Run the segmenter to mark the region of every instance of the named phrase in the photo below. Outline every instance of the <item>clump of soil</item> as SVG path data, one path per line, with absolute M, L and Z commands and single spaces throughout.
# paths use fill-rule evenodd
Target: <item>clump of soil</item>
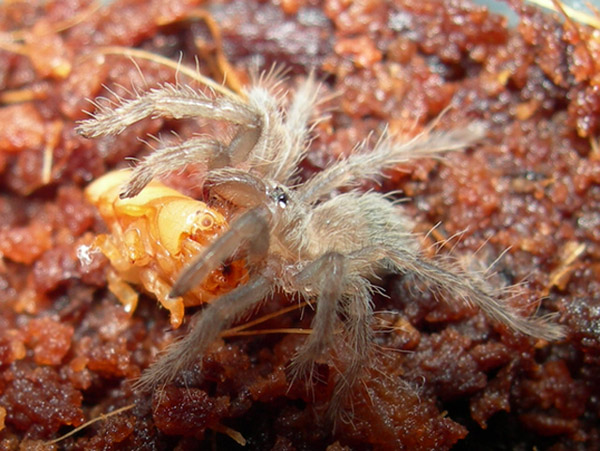
M 83 0 L 53 0 L 38 3 L 2 2 L 0 8 L 0 250 L 0 449 L 196 449 L 201 446 L 231 449 L 244 437 L 247 449 L 494 449 L 592 449 L 600 447 L 598 426 L 600 342 L 600 152 L 597 140 L 600 112 L 598 31 L 512 0 L 521 22 L 510 30 L 505 19 L 467 1 L 395 1 L 284 0 L 276 4 L 262 1 L 118 0 L 98 10 Z M 274 62 L 288 68 L 287 87 L 313 70 L 323 82 L 327 119 L 320 122 L 301 173 L 306 177 L 347 153 L 362 139 L 375 139 L 387 124 L 396 133 L 422 127 L 450 105 L 439 126 L 448 129 L 475 120 L 485 120 L 489 136 L 469 151 L 449 155 L 445 163 L 423 161 L 391 171 L 373 190 L 396 191 L 424 235 L 439 223 L 424 245 L 450 238 L 446 247 L 475 267 L 487 267 L 498 258 L 492 282 L 500 287 L 521 284 L 520 296 L 510 300 L 532 313 L 556 312 L 569 333 L 564 342 L 551 344 L 520 336 L 456 301 L 414 286 L 416 282 L 400 275 L 383 281 L 388 297 L 376 297 L 378 357 L 347 405 L 348 417 L 333 430 L 321 422 L 336 376 L 335 356 L 320 362 L 315 385 L 291 384 L 286 367 L 303 340 L 302 334 L 262 334 L 227 337 L 213 344 L 203 363 L 202 378 L 195 386 L 169 386 L 160 397 L 134 393 L 130 384 L 178 334 L 168 327 L 168 314 L 145 296 L 133 316 L 127 314 L 106 287 L 107 261 L 99 257 L 82 266 L 77 250 L 106 229 L 94 208 L 85 201 L 81 190 L 93 179 L 148 153 L 147 135 L 188 137 L 204 125 L 193 121 L 143 120 L 117 136 L 86 141 L 73 128 L 93 108 L 88 99 L 115 94 L 126 96 L 164 82 L 186 81 L 173 68 L 142 58 L 128 59 L 124 46 L 152 52 L 194 67 L 221 82 L 223 69 L 231 70 L 229 82 L 248 82 L 252 66 L 268 69 Z M 309 328 L 311 310 L 278 315 L 263 326 L 270 328 Z M 131 409 L 93 424 L 55 445 L 48 442 L 90 419 L 130 405 Z M 191 172 L 175 176 L 168 182 L 188 194 L 202 195 Z M 290 300 L 276 296 L 251 317 L 272 314 L 290 305 Z

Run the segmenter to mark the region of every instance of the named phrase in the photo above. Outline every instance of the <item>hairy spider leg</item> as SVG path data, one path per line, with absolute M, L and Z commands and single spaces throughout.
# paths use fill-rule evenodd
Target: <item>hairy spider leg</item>
M 460 129 L 440 132 L 436 132 L 428 128 L 406 142 L 400 142 L 397 138 L 385 132 L 373 149 L 367 149 L 365 145 L 360 145 L 346 158 L 338 161 L 315 175 L 304 183 L 299 190 L 300 200 L 313 204 L 341 187 L 356 186 L 367 179 L 376 180 L 382 175 L 383 171 L 413 160 L 425 158 L 439 158 L 442 152 L 461 150 L 480 139 L 484 134 L 485 129 L 483 124 L 475 121 Z
M 344 363 L 345 367 L 336 384 L 327 410 L 326 417 L 335 424 L 337 417 L 341 412 L 345 412 L 343 405 L 348 399 L 364 372 L 369 366 L 373 342 L 372 320 L 373 314 L 371 286 L 370 282 L 359 275 L 355 275 L 351 290 L 347 291 L 342 299 L 344 305 L 345 323 L 345 340 L 347 352 Z
M 259 115 L 247 103 L 222 96 L 209 97 L 203 93 L 185 85 L 164 84 L 128 100 L 117 98 L 117 108 L 110 108 L 114 102 L 109 105 L 96 103 L 97 111 L 91 120 L 83 121 L 78 128 L 78 132 L 87 137 L 93 138 L 101 136 L 119 134 L 129 126 L 147 117 L 164 117 L 176 119 L 193 118 L 200 117 L 226 121 L 236 124 L 243 125 L 253 124 Z
M 412 255 L 390 248 L 387 258 L 393 261 L 398 270 L 410 272 L 428 284 L 436 286 L 460 300 L 481 309 L 486 315 L 500 324 L 504 324 L 517 331 L 526 335 L 550 341 L 557 340 L 564 337 L 564 329 L 558 326 L 552 321 L 553 315 L 530 317 L 522 316 L 517 310 L 506 303 L 499 301 L 498 297 L 493 295 L 483 278 L 462 269 L 457 261 L 439 258 L 430 262 L 417 255 Z
M 144 391 L 148 391 L 155 388 L 162 389 L 185 370 L 189 370 L 196 361 L 202 358 L 207 347 L 218 338 L 220 332 L 232 324 L 238 316 L 266 298 L 271 291 L 271 282 L 260 276 L 256 276 L 247 283 L 220 297 L 205 309 L 195 314 L 192 320 L 192 326 L 184 337 L 168 346 L 161 354 L 158 360 L 154 363 L 143 373 L 135 384 L 135 388 Z
M 244 102 L 222 97 L 209 97 L 187 86 L 183 86 L 167 84 L 129 100 L 122 100 L 117 108 L 112 109 L 97 103 L 99 111 L 94 115 L 92 120 L 83 121 L 76 130 L 85 137 L 94 137 L 118 134 L 130 125 L 148 117 L 165 117 L 177 119 L 202 117 L 213 120 L 222 120 L 239 126 L 232 140 L 226 146 L 211 138 L 205 137 L 197 137 L 177 145 L 159 148 L 136 166 L 131 177 L 120 194 L 121 199 L 136 196 L 153 178 L 185 167 L 191 164 L 205 163 L 209 170 L 241 163 L 255 147 L 262 133 L 262 124 L 261 115 Z
M 334 421 L 341 410 L 342 405 L 347 399 L 369 360 L 372 341 L 371 325 L 373 312 L 370 297 L 370 281 L 360 276 L 359 271 L 352 269 L 351 259 L 337 252 L 328 252 L 309 264 L 295 276 L 293 282 L 299 292 L 306 292 L 306 286 L 313 287 L 317 297 L 316 312 L 311 325 L 312 332 L 294 358 L 291 365 L 292 381 L 298 378 L 306 377 L 308 382 L 313 381 L 314 362 L 331 349 L 339 312 L 344 312 L 344 342 L 347 349 L 340 350 L 340 355 L 343 359 L 341 372 L 335 386 L 326 415 L 329 420 Z
M 294 379 L 305 376 L 312 380 L 313 367 L 315 360 L 328 350 L 332 342 L 333 334 L 333 328 L 336 322 L 338 304 L 343 294 L 346 277 L 346 258 L 337 252 L 329 252 L 309 264 L 295 276 L 293 282 L 299 292 L 307 292 L 306 287 L 311 287 L 310 291 L 317 295 L 316 312 L 311 325 L 312 333 L 308 336 L 306 341 L 293 360 L 292 369 Z
M 272 288 L 272 282 L 259 275 L 253 275 L 249 282 L 218 298 L 204 309 L 196 314 L 192 320 L 192 326 L 184 338 L 167 347 L 160 358 L 143 373 L 136 385 L 140 389 L 150 389 L 157 386 L 163 386 L 174 380 L 181 370 L 189 369 L 196 360 L 201 358 L 209 344 L 218 338 L 220 332 L 231 324 L 242 313 L 267 297 Z M 173 297 L 182 295 L 204 280 L 210 272 L 229 258 L 241 248 L 245 248 L 250 258 L 264 257 L 269 248 L 269 236 L 266 216 L 268 212 L 263 208 L 255 208 L 245 213 L 232 224 L 229 230 L 213 243 L 183 271 L 169 294 Z

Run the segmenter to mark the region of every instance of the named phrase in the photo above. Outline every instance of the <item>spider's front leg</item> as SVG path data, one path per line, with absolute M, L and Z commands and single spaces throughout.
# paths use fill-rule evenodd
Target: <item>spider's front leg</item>
M 254 275 L 247 284 L 239 287 L 217 299 L 206 308 L 195 315 L 188 334 L 165 349 L 161 357 L 144 372 L 136 384 L 137 389 L 146 390 L 156 387 L 162 387 L 171 382 L 183 371 L 191 368 L 195 361 L 200 360 L 208 345 L 218 337 L 219 333 L 235 321 L 238 316 L 265 298 L 272 290 L 272 282 L 259 275 Z M 269 246 L 269 231 L 264 209 L 256 208 L 247 212 L 234 222 L 229 230 L 217 240 L 190 266 L 185 269 L 172 289 L 171 296 L 179 296 L 191 289 L 196 284 L 201 282 L 211 271 L 231 257 L 241 248 L 245 248 L 250 258 L 259 259 L 264 257 Z
M 163 117 L 177 119 L 204 117 L 203 118 L 226 121 L 235 124 L 253 124 L 258 117 L 257 113 L 242 100 L 236 97 L 229 97 L 219 96 L 211 97 L 186 85 L 175 85 L 167 83 L 128 100 L 118 97 L 115 102 L 93 102 L 99 110 L 88 120 L 82 121 L 77 129 L 78 133 L 90 138 L 119 134 L 129 126 L 148 117 Z
M 219 298 L 205 309 L 194 316 L 190 330 L 182 339 L 173 343 L 165 349 L 160 358 L 145 371 L 135 385 L 136 389 L 144 391 L 156 388 L 161 389 L 174 380 L 184 371 L 190 369 L 196 361 L 200 362 L 207 347 L 218 338 L 220 332 L 233 323 L 238 316 L 258 303 L 268 295 L 271 289 L 271 282 L 264 278 L 257 275 L 246 284 Z
M 130 100 L 119 100 L 116 109 L 96 103 L 98 110 L 91 119 L 82 121 L 77 129 L 78 133 L 90 138 L 121 133 L 126 128 L 132 124 L 148 117 L 164 117 L 178 119 L 202 117 L 208 119 L 225 121 L 238 126 L 236 134 L 227 145 L 208 137 L 196 137 L 177 145 L 161 147 L 137 165 L 130 179 L 121 192 L 120 198 L 128 198 L 137 195 L 152 179 L 186 167 L 192 164 L 205 163 L 208 170 L 239 164 L 245 160 L 256 145 L 262 133 L 262 115 L 239 98 L 209 97 L 187 86 L 165 84 L 149 91 Z

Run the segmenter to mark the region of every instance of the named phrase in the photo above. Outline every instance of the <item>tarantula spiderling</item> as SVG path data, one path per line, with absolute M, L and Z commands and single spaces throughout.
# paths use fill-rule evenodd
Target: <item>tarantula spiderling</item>
M 424 256 L 412 231 L 412 224 L 399 207 L 379 193 L 353 190 L 362 180 L 378 178 L 383 170 L 412 159 L 439 156 L 441 152 L 465 148 L 483 136 L 485 125 L 475 122 L 461 129 L 439 132 L 429 129 L 404 143 L 386 133 L 372 150 L 359 146 L 348 156 L 301 183 L 297 179 L 298 164 L 306 154 L 311 130 L 311 117 L 320 88 L 310 75 L 288 100 L 267 76 L 246 90 L 246 100 L 234 96 L 211 96 L 182 85 L 165 84 L 129 100 L 120 100 L 115 108 L 101 107 L 94 117 L 81 123 L 78 132 L 89 137 L 118 133 L 144 117 L 199 118 L 227 121 L 237 128 L 229 143 L 207 136 L 194 137 L 177 145 L 160 148 L 137 165 L 121 192 L 122 199 L 137 196 L 151 180 L 192 164 L 203 164 L 206 168 L 203 182 L 208 201 L 228 205 L 234 213 L 229 229 L 217 238 L 183 270 L 171 290 L 171 296 L 181 296 L 205 280 L 213 270 L 229 260 L 243 257 L 247 260 L 248 281 L 218 298 L 196 315 L 187 335 L 169 346 L 155 363 L 143 373 L 137 384 L 140 389 L 163 387 L 201 358 L 208 345 L 239 316 L 277 290 L 304 298 L 317 300 L 311 334 L 292 362 L 293 376 L 309 376 L 315 360 L 327 352 L 332 344 L 334 327 L 343 323 L 347 350 L 343 370 L 332 399 L 331 412 L 335 413 L 343 396 L 357 381 L 370 356 L 373 281 L 380 273 L 408 273 L 455 298 L 478 306 L 490 317 L 523 333 L 549 340 L 559 339 L 563 334 L 562 328 L 547 317 L 525 318 L 498 298 L 495 291 L 478 275 L 461 269 L 458 263 L 447 258 L 428 259 Z

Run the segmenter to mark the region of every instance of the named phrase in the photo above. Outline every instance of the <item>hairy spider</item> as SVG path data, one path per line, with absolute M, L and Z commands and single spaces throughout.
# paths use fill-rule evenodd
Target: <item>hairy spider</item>
M 293 376 L 310 376 L 315 360 L 328 351 L 333 341 L 333 331 L 342 323 L 347 349 L 344 370 L 333 396 L 330 411 L 334 413 L 347 390 L 355 384 L 371 355 L 373 310 L 371 300 L 377 276 L 383 273 L 408 273 L 455 298 L 476 305 L 493 319 L 531 336 L 552 340 L 562 337 L 562 328 L 546 317 L 526 318 L 502 301 L 480 275 L 461 269 L 459 262 L 445 258 L 426 259 L 413 232 L 412 224 L 400 207 L 380 193 L 354 190 L 362 180 L 378 178 L 384 170 L 412 159 L 439 156 L 442 151 L 465 148 L 483 135 L 484 125 L 477 122 L 458 130 L 435 132 L 431 128 L 404 143 L 386 133 L 371 151 L 360 145 L 349 155 L 303 182 L 298 183 L 298 165 L 307 151 L 311 129 L 310 123 L 319 88 L 311 76 L 287 100 L 269 77 L 261 78 L 245 92 L 246 99 L 233 95 L 208 95 L 184 85 L 166 84 L 111 106 L 98 105 L 98 112 L 79 126 L 79 132 L 88 137 L 116 134 L 135 122 L 147 117 L 202 118 L 229 122 L 237 128 L 230 142 L 200 135 L 176 145 L 159 148 L 136 166 L 120 194 L 121 199 L 137 196 L 151 180 L 192 164 L 205 164 L 204 187 L 208 203 L 218 202 L 229 206 L 234 213 L 229 229 L 215 240 L 182 271 L 171 290 L 170 296 L 181 296 L 203 281 L 213 270 L 229 260 L 243 256 L 247 260 L 248 281 L 218 298 L 197 314 L 186 336 L 170 345 L 141 376 L 137 387 L 148 389 L 165 386 L 201 358 L 208 345 L 243 313 L 278 291 L 317 301 L 311 334 L 292 362 Z

